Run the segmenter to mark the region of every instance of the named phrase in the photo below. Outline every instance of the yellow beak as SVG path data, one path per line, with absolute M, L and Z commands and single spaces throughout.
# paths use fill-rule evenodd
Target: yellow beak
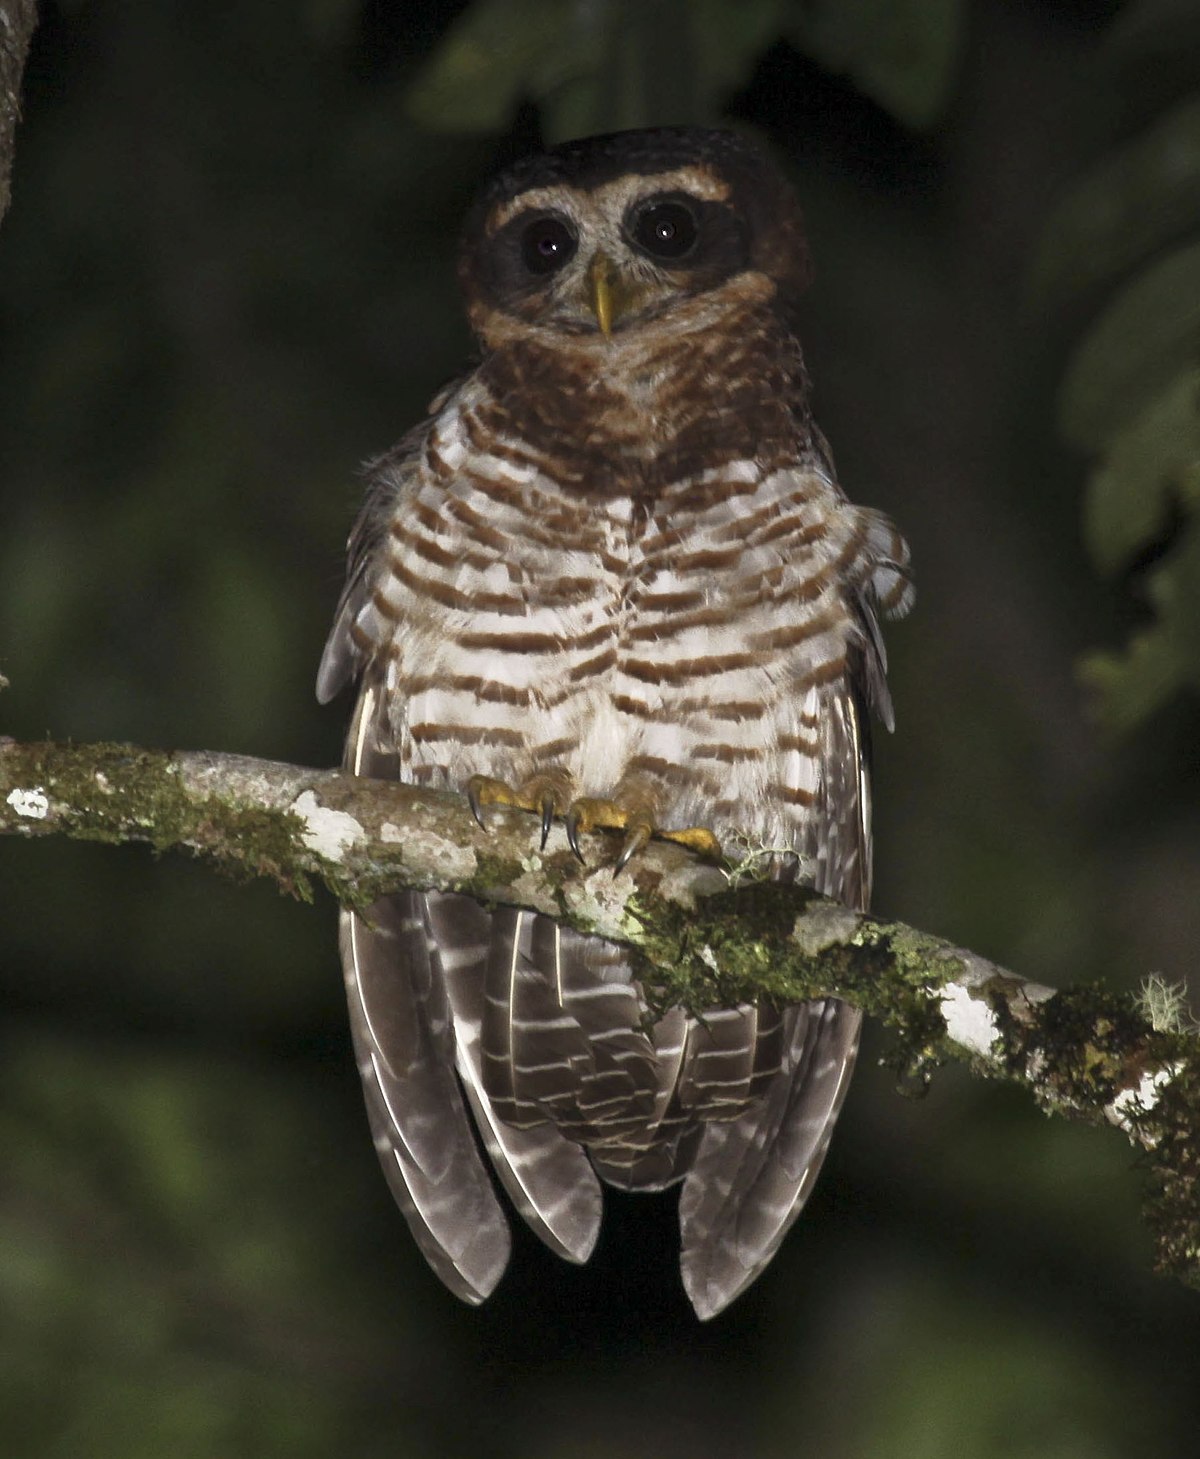
M 595 316 L 601 331 L 606 338 L 610 338 L 614 314 L 614 297 L 615 269 L 610 259 L 602 252 L 598 251 L 591 260 L 587 272 L 588 304 Z

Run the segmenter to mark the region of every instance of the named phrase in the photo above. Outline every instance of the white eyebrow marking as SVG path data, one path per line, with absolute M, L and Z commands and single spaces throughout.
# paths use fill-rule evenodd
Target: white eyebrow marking
M 544 209 L 562 212 L 578 224 L 584 212 L 595 212 L 603 215 L 620 214 L 635 200 L 665 192 L 683 192 L 705 201 L 725 201 L 730 195 L 730 185 L 705 167 L 697 165 L 651 174 L 629 173 L 593 189 L 581 189 L 572 183 L 564 182 L 527 190 L 495 208 L 487 220 L 486 231 L 490 235 L 500 230 L 514 217 L 528 210 Z

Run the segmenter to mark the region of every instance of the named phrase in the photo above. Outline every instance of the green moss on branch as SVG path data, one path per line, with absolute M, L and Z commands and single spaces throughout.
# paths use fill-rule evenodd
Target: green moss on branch
M 270 876 L 285 892 L 307 898 L 319 880 L 343 903 L 360 907 L 399 887 L 448 890 L 553 914 L 580 930 L 630 946 L 648 997 L 657 1009 L 679 1004 L 698 1011 L 765 996 L 783 1004 L 826 995 L 844 997 L 894 1030 L 896 1067 L 924 1079 L 942 1060 L 962 1059 L 980 1074 L 1021 1083 L 1047 1111 L 1118 1126 L 1145 1150 L 1151 1188 L 1146 1216 L 1158 1243 L 1160 1268 L 1200 1286 L 1200 1046 L 1194 1029 L 1156 1030 L 1137 1003 L 1085 985 L 1054 993 L 914 928 L 847 910 L 805 889 L 734 879 L 669 842 L 654 843 L 620 876 L 611 871 L 616 846 L 599 835 L 585 841 L 586 866 L 579 866 L 558 826 L 541 850 L 536 818 L 511 809 L 496 809 L 483 832 L 460 797 L 235 756 L 149 751 L 123 746 L 0 743 L 0 834 L 66 836 L 113 843 L 140 840 L 159 852 L 175 848 L 206 858 L 237 877 Z

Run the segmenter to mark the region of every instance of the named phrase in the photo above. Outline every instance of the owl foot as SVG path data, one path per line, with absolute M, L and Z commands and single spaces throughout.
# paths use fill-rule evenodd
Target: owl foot
M 483 776 L 472 776 L 468 782 L 466 792 L 471 811 L 478 824 L 486 830 L 483 808 L 490 805 L 504 805 L 538 813 L 541 818 L 541 848 L 545 847 L 555 815 L 562 813 L 568 804 L 570 780 L 565 772 L 548 771 L 532 777 L 515 789 L 503 781 Z
M 478 775 L 470 778 L 465 791 L 476 822 L 485 830 L 484 808 L 497 804 L 534 812 L 541 816 L 541 845 L 544 850 L 555 817 L 565 812 L 567 840 L 581 864 L 584 860 L 578 837 L 597 829 L 623 830 L 625 834 L 615 867 L 619 873 L 654 836 L 673 841 L 705 856 L 717 858 L 722 853 L 716 835 L 705 826 L 661 831 L 643 797 L 624 805 L 618 800 L 594 798 L 570 799 L 571 778 L 565 771 L 543 771 L 515 788 L 500 780 Z
M 689 826 L 684 830 L 659 830 L 653 813 L 641 797 L 630 804 L 584 797 L 571 801 L 571 777 L 563 770 L 547 770 L 514 787 L 503 781 L 494 781 L 489 775 L 474 775 L 467 782 L 467 803 L 482 828 L 489 829 L 482 812 L 490 805 L 512 805 L 516 810 L 531 811 L 542 818 L 542 845 L 544 849 L 556 816 L 566 815 L 566 840 L 580 860 L 584 859 L 579 838 L 594 830 L 621 830 L 625 833 L 614 870 L 623 871 L 653 835 L 686 847 L 702 856 L 721 856 L 721 844 L 706 826 Z
M 566 834 L 571 849 L 580 861 L 584 859 L 579 843 L 579 835 L 598 828 L 623 830 L 625 834 L 615 866 L 616 873 L 623 870 L 634 856 L 655 836 L 681 844 L 702 855 L 720 857 L 720 844 L 712 831 L 705 827 L 694 827 L 678 830 L 662 830 L 657 827 L 653 817 L 643 805 L 625 806 L 614 800 L 580 798 L 571 803 L 566 815 Z

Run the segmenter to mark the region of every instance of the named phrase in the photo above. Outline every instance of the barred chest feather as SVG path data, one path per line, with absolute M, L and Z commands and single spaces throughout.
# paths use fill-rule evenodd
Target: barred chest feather
M 737 458 L 692 479 L 666 484 L 649 502 L 630 493 L 593 495 L 562 487 L 528 446 L 488 434 L 479 420 L 491 403 L 477 381 L 446 406 L 427 439 L 421 461 L 395 497 L 372 595 L 358 616 L 352 635 L 366 657 L 385 658 L 392 733 L 406 779 L 458 788 L 473 773 L 519 783 L 540 768 L 563 766 L 582 795 L 605 795 L 634 776 L 664 787 L 663 825 L 685 825 L 701 818 L 721 835 L 735 828 L 778 839 L 814 794 L 819 770 L 815 693 L 842 673 L 861 632 L 851 598 L 877 572 L 882 596 L 904 587 L 885 564 L 899 556 L 898 538 L 884 518 L 849 504 L 815 456 L 787 470 Z M 757 806 L 757 825 L 743 824 Z

